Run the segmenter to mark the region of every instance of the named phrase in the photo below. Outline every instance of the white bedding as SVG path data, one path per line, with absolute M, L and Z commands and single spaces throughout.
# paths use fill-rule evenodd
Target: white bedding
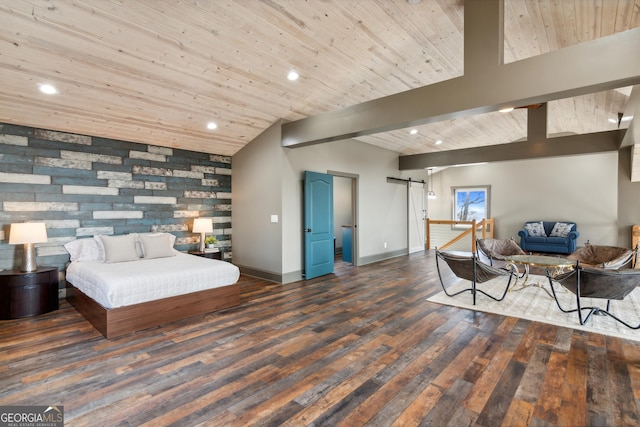
M 88 261 L 74 261 L 68 267 L 66 273 L 67 280 L 84 293 L 106 308 L 114 308 L 229 285 L 237 282 L 240 273 L 238 267 L 230 263 L 176 252 L 176 256 L 127 262 L 107 263 Z

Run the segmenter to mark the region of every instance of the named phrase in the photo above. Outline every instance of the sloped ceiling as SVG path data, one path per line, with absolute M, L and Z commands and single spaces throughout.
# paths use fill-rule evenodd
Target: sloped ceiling
M 0 3 L 0 121 L 217 154 L 232 155 L 280 118 L 293 121 L 463 76 L 464 6 L 459 0 L 308 0 L 165 1 L 101 0 L 13 0 Z M 539 1 L 511 0 L 504 2 L 504 62 L 510 63 L 640 27 L 640 6 L 637 0 Z M 363 141 L 407 155 L 506 143 L 526 137 L 527 110 L 521 109 L 509 114 L 492 112 L 421 125 L 413 135 L 406 129 L 359 137 Z M 548 131 L 552 134 L 578 134 L 626 128 L 632 121 L 617 122 L 618 114 L 626 111 L 631 89 L 623 87 L 555 101 L 549 105 Z M 59 93 L 46 96 L 37 90 L 42 83 L 54 84 Z M 291 69 L 301 74 L 296 82 L 285 78 Z M 218 128 L 210 131 L 206 126 L 212 120 Z

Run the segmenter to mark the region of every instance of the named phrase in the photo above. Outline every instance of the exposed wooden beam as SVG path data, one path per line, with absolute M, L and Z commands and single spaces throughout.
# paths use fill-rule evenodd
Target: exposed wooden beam
M 527 141 L 473 148 L 405 156 L 399 156 L 399 170 L 407 170 L 475 163 L 504 161 L 574 155 L 614 151 L 618 150 L 625 132 L 624 130 L 618 130 L 581 135 L 574 135 L 544 139 L 532 142 Z
M 528 118 L 527 125 L 527 142 L 542 142 L 546 140 L 547 136 L 547 104 L 545 103 L 538 108 L 528 108 L 527 113 Z
M 297 147 L 372 134 L 435 122 L 448 119 L 495 111 L 504 106 L 521 106 L 596 92 L 640 83 L 640 28 L 579 44 L 528 59 L 503 65 L 497 63 L 502 60 L 496 53 L 496 45 L 502 46 L 502 32 L 495 29 L 496 22 L 501 22 L 502 0 L 465 1 L 465 46 L 467 50 L 472 42 L 469 37 L 485 34 L 491 35 L 493 42 L 487 41 L 485 36 L 473 44 L 475 51 L 465 54 L 465 76 L 377 99 L 342 109 L 283 124 L 282 131 L 282 146 Z
M 633 87 L 625 110 L 623 113 L 623 117 L 636 117 L 629 126 L 621 145 L 623 147 L 631 146 L 640 144 L 640 132 L 634 124 L 638 122 L 638 118 L 640 115 L 640 84 Z
M 465 75 L 482 70 L 488 71 L 500 67 L 504 62 L 504 0 L 476 1 L 465 2 L 464 9 L 465 24 L 464 31 L 464 63 Z

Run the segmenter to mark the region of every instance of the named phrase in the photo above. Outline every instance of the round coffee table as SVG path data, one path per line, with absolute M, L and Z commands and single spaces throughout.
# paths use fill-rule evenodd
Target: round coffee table
M 516 284 L 515 282 L 511 290 L 519 290 L 524 288 L 527 286 L 537 286 L 542 288 L 542 283 L 537 283 L 527 284 L 529 276 L 529 266 L 536 266 L 556 269 L 556 273 L 558 273 L 563 269 L 567 267 L 574 266 L 575 262 L 566 258 L 556 256 L 538 255 L 512 255 L 505 257 L 506 261 L 514 264 L 523 265 L 525 268 L 524 280 L 518 289 L 514 289 Z

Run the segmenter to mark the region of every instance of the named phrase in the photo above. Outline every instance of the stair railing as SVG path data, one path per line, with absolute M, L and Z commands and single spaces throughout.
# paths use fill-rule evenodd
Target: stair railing
M 465 228 L 461 232 L 442 245 L 438 245 L 438 249 L 445 250 L 460 241 L 470 236 L 471 246 L 471 252 L 476 252 L 476 239 L 480 236 L 483 238 L 493 238 L 494 234 L 494 219 L 492 218 L 479 221 L 474 220 L 470 221 L 436 220 L 428 218 L 426 220 L 426 245 L 427 249 L 431 249 L 431 227 L 434 225 L 449 225 L 453 228 L 456 226 L 462 226 Z

